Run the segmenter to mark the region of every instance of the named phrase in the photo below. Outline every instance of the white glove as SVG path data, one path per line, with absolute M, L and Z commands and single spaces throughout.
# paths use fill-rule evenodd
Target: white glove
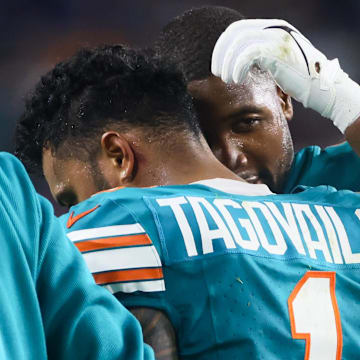
M 283 91 L 304 105 L 318 112 L 323 116 L 331 119 L 342 132 L 360 116 L 360 86 L 349 78 L 342 70 L 337 59 L 329 60 L 319 51 L 294 27 L 283 20 L 248 19 L 235 22 L 228 27 L 218 40 L 213 51 L 211 69 L 212 73 L 216 76 L 220 76 L 225 83 L 234 82 L 238 84 L 243 83 L 251 67 L 256 64 L 262 69 L 270 72 L 276 82 Z

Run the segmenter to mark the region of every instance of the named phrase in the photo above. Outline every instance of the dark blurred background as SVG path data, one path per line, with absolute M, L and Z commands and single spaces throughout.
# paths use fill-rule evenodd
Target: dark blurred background
M 280 0 L 219 0 L 215 1 L 185 0 L 178 1 L 162 0 L 138 0 L 126 1 L 105 0 L 101 1 L 83 0 L 2 0 L 0 4 L 0 150 L 13 152 L 13 135 L 15 123 L 23 109 L 24 96 L 44 74 L 58 62 L 71 55 L 80 47 L 108 43 L 124 42 L 135 46 L 148 46 L 156 37 L 160 29 L 172 18 L 190 8 L 205 5 L 220 5 L 234 8 L 248 17 L 284 18 L 304 33 L 317 48 L 326 54 L 328 58 L 339 58 L 342 67 L 354 81 L 360 82 L 360 45 L 358 39 L 360 27 L 360 0 L 314 0 L 310 1 Z M 295 116 L 290 126 L 296 149 L 313 144 L 324 146 L 340 142 L 343 138 L 340 132 L 327 120 L 312 111 L 304 109 L 299 104 L 295 104 Z M 49 193 L 44 182 L 38 179 L 34 179 L 37 189 L 49 198 Z M 57 207 L 57 214 L 62 211 Z

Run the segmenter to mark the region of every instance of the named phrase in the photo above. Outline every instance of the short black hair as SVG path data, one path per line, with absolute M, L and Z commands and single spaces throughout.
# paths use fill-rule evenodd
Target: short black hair
M 219 37 L 231 23 L 244 19 L 243 15 L 237 11 L 229 8 L 216 6 L 208 6 L 204 7 L 190 9 L 174 19 L 163 28 L 158 38 L 154 44 L 154 50 L 159 54 L 167 57 L 178 64 L 188 82 L 203 79 L 208 77 L 212 74 L 210 69 L 212 52 L 216 42 Z
M 186 84 L 182 74 L 174 65 L 143 51 L 133 49 L 120 45 L 108 45 L 90 49 L 82 49 L 69 59 L 58 64 L 42 78 L 25 104 L 25 111 L 17 123 L 16 134 L 16 154 L 23 162 L 30 172 L 41 172 L 43 147 L 50 148 L 54 153 L 63 142 L 76 146 L 76 157 L 84 153 L 88 156 L 93 150 L 99 148 L 99 133 L 109 126 L 117 125 L 123 132 L 138 127 L 146 131 L 146 137 L 166 141 L 163 137 L 175 131 L 184 131 L 192 136 L 199 136 L 199 130 L 191 96 L 187 93 Z M 87 140 L 78 145 L 83 138 Z

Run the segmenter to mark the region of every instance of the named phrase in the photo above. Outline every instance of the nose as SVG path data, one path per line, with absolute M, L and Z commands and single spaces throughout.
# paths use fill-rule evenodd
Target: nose
M 212 149 L 214 153 L 218 160 L 231 170 L 237 172 L 241 168 L 245 168 L 248 164 L 248 159 L 246 154 L 242 148 L 239 144 L 234 144 L 230 142 L 225 142 L 220 144 Z

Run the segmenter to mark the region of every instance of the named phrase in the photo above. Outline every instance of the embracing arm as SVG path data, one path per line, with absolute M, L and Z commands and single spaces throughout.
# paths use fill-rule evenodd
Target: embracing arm
M 143 307 L 136 308 L 131 308 L 130 310 L 134 316 L 138 319 L 141 325 L 143 333 L 144 341 L 154 349 L 156 360 L 173 360 L 178 359 L 178 356 L 176 338 L 174 329 L 170 321 L 164 312 L 156 309 Z
M 80 253 L 70 241 L 66 238 L 61 225 L 54 215 L 50 203 L 43 198 L 39 198 L 40 204 L 41 226 L 39 252 L 39 262 L 37 266 L 36 291 L 42 313 L 43 325 L 46 336 L 48 358 L 65 359 L 71 358 L 80 360 L 101 359 L 154 360 L 153 350 L 143 343 L 142 332 L 138 322 L 123 305 L 118 302 L 110 292 L 100 286 L 96 285 Z

